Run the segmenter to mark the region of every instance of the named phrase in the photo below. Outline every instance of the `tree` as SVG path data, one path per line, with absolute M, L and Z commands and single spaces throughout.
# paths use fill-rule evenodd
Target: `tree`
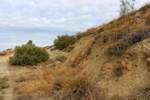
M 119 12 L 120 16 L 125 15 L 130 12 L 134 10 L 134 4 L 136 0 L 132 0 L 132 3 L 128 2 L 130 1 L 124 0 L 120 0 L 121 4 L 120 3 L 120 8 Z

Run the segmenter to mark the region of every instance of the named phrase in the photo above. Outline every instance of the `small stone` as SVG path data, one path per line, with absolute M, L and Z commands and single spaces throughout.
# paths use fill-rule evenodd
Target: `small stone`
M 144 43 L 142 46 L 142 53 L 144 54 L 146 49 L 146 45 Z
M 107 62 L 109 63 L 104 64 L 104 66 L 103 70 L 106 71 L 110 70 L 112 68 L 111 63 Z
M 39 66 L 39 69 L 42 69 L 43 67 L 44 66 Z
M 132 63 L 130 61 L 126 66 L 127 70 L 131 71 L 132 69 Z

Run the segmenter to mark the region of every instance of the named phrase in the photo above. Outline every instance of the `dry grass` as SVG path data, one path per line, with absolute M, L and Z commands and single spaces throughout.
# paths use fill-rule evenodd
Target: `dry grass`
M 63 87 L 61 91 L 63 99 L 68 100 L 106 100 L 106 98 L 101 90 L 99 86 L 96 85 L 96 81 L 97 83 L 96 78 L 97 80 L 96 76 L 97 78 L 96 74 L 94 74 L 89 71 L 87 72 L 86 70 L 85 72 L 83 71 L 79 73 L 75 76 L 70 77 L 68 78 L 67 76 L 63 84 Z
M 35 70 L 34 69 L 34 73 L 32 70 L 27 70 L 19 74 L 25 73 L 24 74 L 26 78 L 23 78 L 23 80 L 26 79 L 26 81 L 20 86 L 18 91 L 16 92 L 23 93 L 27 93 L 27 94 L 36 92 L 37 91 L 42 91 L 46 93 L 47 92 L 51 92 L 50 85 L 49 86 L 48 82 L 46 82 L 43 78 L 44 71 L 39 69 Z M 17 78 L 17 81 L 20 80 L 22 81 L 22 78 L 18 77 L 20 78 Z M 21 75 L 22 77 L 24 76 L 22 75 Z
M 90 68 L 91 69 L 85 68 L 87 69 L 83 69 L 83 67 L 70 68 L 62 67 L 64 66 L 59 66 L 55 68 L 51 68 L 43 70 L 37 70 L 31 74 L 28 76 L 33 76 L 33 73 L 35 78 L 31 77 L 33 78 L 28 79 L 28 81 L 24 82 L 19 88 L 18 93 L 23 95 L 26 94 L 31 94 L 37 92 L 41 92 L 40 94 L 43 96 L 49 95 L 56 94 L 60 97 L 66 100 L 100 100 L 97 98 L 105 98 L 105 97 L 102 91 L 98 85 L 96 79 L 97 79 L 97 75 L 94 70 Z M 99 99 L 102 100 L 107 100 L 105 99 Z M 27 73 L 29 73 L 28 71 Z M 89 71 L 90 70 L 92 71 Z
M 6 78 L 0 78 L 0 90 L 10 87 L 9 86 L 8 82 L 7 84 L 8 79 Z

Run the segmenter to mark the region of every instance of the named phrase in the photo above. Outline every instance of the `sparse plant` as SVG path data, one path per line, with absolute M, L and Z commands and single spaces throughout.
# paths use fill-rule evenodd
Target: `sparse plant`
M 131 46 L 137 43 L 138 42 L 139 42 L 149 37 L 150 37 L 150 28 L 148 28 L 146 29 L 140 33 L 136 34 L 133 34 L 129 37 L 123 40 L 123 41 L 116 44 L 108 48 L 108 50 L 109 54 L 114 55 L 120 56 L 124 54 L 127 49 Z
M 121 16 L 125 15 L 134 10 L 134 2 L 137 0 L 132 0 L 132 3 L 131 3 L 127 0 L 120 0 L 121 4 L 120 3 L 120 8 L 119 12 L 120 16 Z
M 9 62 L 11 65 L 32 65 L 37 63 L 46 61 L 49 57 L 49 56 L 45 49 L 40 47 L 38 47 L 33 44 L 32 45 L 32 41 L 27 41 L 29 42 L 25 45 L 20 46 L 22 47 L 18 46 L 16 46 L 14 56 L 12 57 L 10 57 Z
M 69 46 L 70 45 L 74 44 L 76 41 L 76 40 L 75 36 L 71 35 L 73 36 L 70 36 L 66 34 L 67 35 L 58 36 L 56 40 L 55 38 L 54 45 L 55 47 L 61 50 L 62 50 Z

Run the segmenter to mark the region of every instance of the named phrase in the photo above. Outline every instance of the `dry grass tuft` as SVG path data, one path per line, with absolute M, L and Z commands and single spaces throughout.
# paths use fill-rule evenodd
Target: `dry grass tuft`
M 8 82 L 7 84 L 8 79 L 6 78 L 0 78 L 0 90 L 10 87 L 9 86 Z

